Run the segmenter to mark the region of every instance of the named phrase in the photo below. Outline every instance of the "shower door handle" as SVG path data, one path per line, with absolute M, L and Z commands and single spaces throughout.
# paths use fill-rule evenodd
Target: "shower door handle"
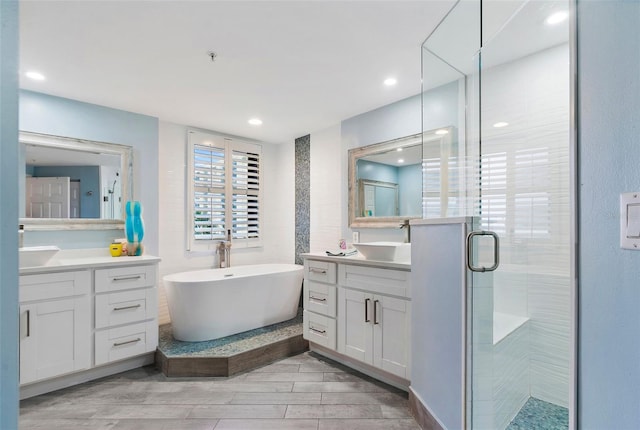
M 484 272 L 495 271 L 499 265 L 499 237 L 495 232 L 489 231 L 471 231 L 466 238 L 466 264 L 469 270 L 476 272 Z M 494 242 L 494 254 L 493 252 L 494 262 L 490 267 L 479 266 L 475 266 L 473 261 L 474 257 L 473 248 L 473 238 L 477 236 L 489 236 L 493 238 Z

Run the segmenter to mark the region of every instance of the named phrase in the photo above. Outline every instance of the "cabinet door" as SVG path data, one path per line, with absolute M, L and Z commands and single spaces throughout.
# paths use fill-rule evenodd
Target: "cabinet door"
M 371 320 L 372 296 L 359 291 L 352 290 L 345 288 L 341 288 L 339 294 L 339 302 L 340 308 L 338 314 L 338 351 L 346 355 L 364 362 L 372 363 L 372 329 Z
M 82 296 L 73 298 L 40 302 L 20 306 L 20 383 L 23 384 L 83 369 L 90 368 L 90 355 L 91 329 L 89 296 Z
M 373 335 L 374 340 L 373 365 L 381 369 L 406 379 L 410 379 L 410 345 L 411 301 L 385 296 L 375 295 L 373 299 L 372 309 Z

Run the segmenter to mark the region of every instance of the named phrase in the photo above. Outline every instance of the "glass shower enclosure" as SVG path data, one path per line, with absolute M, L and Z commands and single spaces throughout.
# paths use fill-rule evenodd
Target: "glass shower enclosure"
M 552 429 L 573 428 L 574 358 L 574 289 L 572 271 L 573 216 L 572 205 L 572 56 L 570 23 L 573 5 L 572 1 L 459 1 L 422 45 L 423 111 L 423 131 L 449 126 L 453 130 L 452 145 L 446 153 L 423 142 L 423 218 L 473 217 L 478 234 L 468 238 L 472 263 L 467 270 L 466 311 L 466 353 L 464 419 L 466 429 Z M 499 260 L 496 271 L 490 269 Z

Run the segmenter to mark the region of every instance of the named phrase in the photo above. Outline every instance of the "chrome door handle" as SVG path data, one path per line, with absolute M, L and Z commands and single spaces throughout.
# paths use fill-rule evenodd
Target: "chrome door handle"
M 315 328 L 311 327 L 309 329 L 313 332 L 324 335 L 325 333 L 326 335 L 326 330 L 319 330 Z
M 366 323 L 371 321 L 370 320 L 368 315 L 368 311 L 369 307 L 368 305 L 371 299 L 367 298 L 364 303 L 365 307 L 365 318 L 364 322 Z
M 311 268 L 308 270 L 312 273 L 326 274 L 328 270 L 324 269 Z
M 313 296 L 309 296 L 309 299 L 312 300 L 323 302 L 325 302 L 328 300 L 325 298 L 321 298 Z
M 26 337 L 30 337 L 30 310 L 26 310 L 27 325 L 26 328 Z
M 380 300 L 374 300 L 373 307 L 373 321 L 374 325 L 378 325 L 379 323 L 377 316 L 378 316 L 377 309 L 379 301 Z
M 499 264 L 499 239 L 498 235 L 494 232 L 490 231 L 472 231 L 467 235 L 466 240 L 466 246 L 467 250 L 466 257 L 466 264 L 469 270 L 476 272 L 485 272 L 494 271 L 498 268 Z M 491 236 L 494 240 L 494 264 L 488 267 L 478 266 L 474 266 L 473 261 L 473 248 L 472 244 L 474 236 Z

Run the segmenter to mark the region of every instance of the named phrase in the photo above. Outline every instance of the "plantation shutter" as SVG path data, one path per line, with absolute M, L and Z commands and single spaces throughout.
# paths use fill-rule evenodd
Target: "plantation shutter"
M 234 149 L 232 152 L 232 225 L 231 230 L 233 239 L 258 239 L 260 236 L 259 220 L 260 204 L 259 198 L 260 180 L 260 155 L 258 151 L 243 151 Z
M 223 148 L 200 145 L 196 144 L 193 151 L 193 182 L 194 186 L 193 201 L 193 239 L 198 240 L 208 240 L 225 239 L 225 212 L 226 208 L 225 191 L 226 180 L 225 175 L 225 149 Z

